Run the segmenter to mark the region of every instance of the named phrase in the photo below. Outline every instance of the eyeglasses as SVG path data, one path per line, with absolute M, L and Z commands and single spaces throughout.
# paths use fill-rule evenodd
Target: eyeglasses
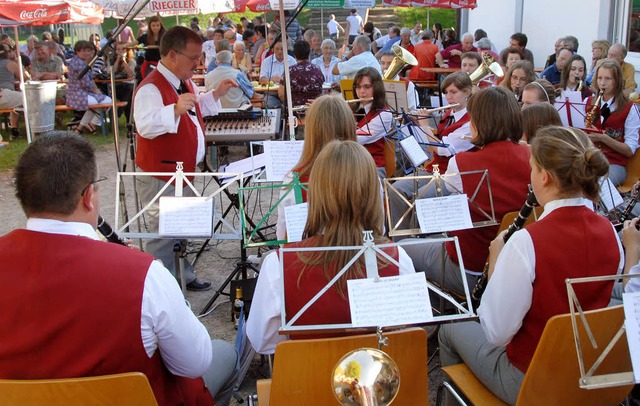
M 104 181 L 108 179 L 106 176 L 105 176 L 98 178 L 98 179 L 91 182 L 86 186 L 82 189 L 81 196 L 85 196 L 84 195 L 86 191 L 91 185 Z
M 177 51 L 176 49 L 176 53 L 180 54 L 186 57 L 192 61 L 192 62 L 196 62 L 200 59 L 200 55 L 192 56 L 190 56 L 180 51 Z
M 363 89 L 368 90 L 374 87 L 373 86 L 372 84 L 363 84 L 365 85 L 357 86 L 354 88 L 357 90 L 359 90 Z

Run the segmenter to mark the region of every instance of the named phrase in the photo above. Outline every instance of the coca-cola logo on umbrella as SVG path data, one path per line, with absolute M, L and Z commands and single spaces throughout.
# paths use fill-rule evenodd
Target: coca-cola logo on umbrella
M 44 7 L 39 9 L 33 10 L 32 11 L 22 10 L 20 13 L 20 19 L 23 20 L 30 20 L 42 18 L 47 16 L 47 11 Z

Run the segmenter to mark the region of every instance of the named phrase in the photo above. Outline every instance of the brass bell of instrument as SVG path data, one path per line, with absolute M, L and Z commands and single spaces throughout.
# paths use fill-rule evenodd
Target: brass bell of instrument
M 361 348 L 348 353 L 338 362 L 333 371 L 332 384 L 336 398 L 342 405 L 359 406 L 378 406 L 389 405 L 397 395 L 400 384 L 400 376 L 398 367 L 391 357 L 381 350 L 370 348 Z
M 407 65 L 417 66 L 418 62 L 414 55 L 405 49 L 397 45 L 393 45 L 392 49 L 396 56 L 394 58 L 391 63 L 389 67 L 383 75 L 383 80 L 393 80 L 400 71 Z
M 477 84 L 488 75 L 493 74 L 497 77 L 503 77 L 504 73 L 502 68 L 494 59 L 490 54 L 484 52 L 483 57 L 483 63 L 473 72 L 469 76 L 471 80 L 473 85 Z

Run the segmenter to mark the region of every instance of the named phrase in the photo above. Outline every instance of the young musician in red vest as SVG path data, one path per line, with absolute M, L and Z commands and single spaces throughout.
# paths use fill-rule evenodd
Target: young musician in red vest
M 437 128 L 437 134 L 434 135 L 432 129 L 425 123 L 421 121 L 421 127 L 431 140 L 445 143 L 448 147 L 429 147 L 433 156 L 433 160 L 424 167 L 428 173 L 433 173 L 433 164 L 438 164 L 440 173 L 445 173 L 450 158 L 459 152 L 471 150 L 474 146 L 468 139 L 470 135 L 470 120 L 467 110 L 467 102 L 472 92 L 473 85 L 466 72 L 457 72 L 447 76 L 444 80 L 441 88 L 447 100 L 450 105 L 458 104 L 459 105 L 448 110 L 439 122 Z M 389 201 L 392 218 L 394 224 L 400 219 L 408 207 L 404 200 L 400 197 L 400 193 L 409 200 L 417 187 L 419 195 L 430 195 L 423 188 L 426 184 L 426 180 L 419 180 L 417 184 L 412 180 L 399 180 L 394 183 L 393 187 L 398 193 L 394 192 L 389 194 Z M 401 228 L 413 228 L 407 217 L 400 225 Z M 418 115 L 425 115 L 424 110 L 419 110 Z M 421 132 L 420 128 L 413 131 Z
M 371 230 L 376 243 L 387 242 L 382 235 L 383 215 L 379 181 L 372 158 L 363 147 L 352 141 L 339 141 L 335 140 L 324 146 L 314 163 L 309 182 L 309 211 L 302 242 L 287 244 L 286 248 L 360 246 L 363 242 L 363 230 Z M 287 338 L 277 333 L 281 325 L 282 295 L 284 289 L 287 319 L 290 319 L 338 273 L 354 255 L 353 251 L 328 250 L 330 251 L 286 252 L 284 258 L 284 280 L 281 278 L 279 252 L 273 252 L 264 258 L 253 298 L 251 311 L 247 324 L 247 335 L 256 352 L 266 354 L 274 352 L 276 344 Z M 304 314 L 295 324 L 305 325 L 347 323 L 351 322 L 346 283 L 348 279 L 359 279 L 365 277 L 364 257 L 360 259 L 316 302 Z M 400 267 L 382 257 L 378 257 L 379 276 L 390 276 L 414 272 L 411 261 L 402 248 L 385 248 L 385 252 L 400 263 Z
M 313 164 L 323 147 L 332 140 L 347 140 L 356 141 L 356 129 L 351 109 L 341 96 L 331 95 L 324 95 L 316 99 L 309 108 L 305 117 L 304 138 L 304 145 L 300 159 L 292 170 L 292 172 L 297 172 L 301 183 L 308 183 Z M 293 191 L 286 193 L 289 189 L 282 189 L 280 196 L 285 198 L 278 204 L 278 218 L 276 226 L 276 233 L 278 240 L 286 239 L 285 207 L 296 204 Z M 291 183 L 293 179 L 291 172 L 283 180 L 283 184 Z M 303 188 L 302 193 L 303 202 L 307 202 L 307 193 Z
M 602 149 L 610 164 L 609 178 L 616 186 L 621 184 L 626 179 L 626 164 L 638 148 L 638 141 L 640 126 L 640 118 L 637 107 L 623 93 L 624 82 L 621 69 L 617 62 L 609 59 L 600 64 L 596 72 L 593 84 L 595 93 L 604 92 L 599 106 L 595 106 L 596 115 L 592 128 L 603 131 L 603 133 L 589 133 L 589 137 L 596 146 Z M 587 99 L 586 106 L 587 113 L 594 110 L 595 95 Z
M 359 70 L 354 77 L 353 88 L 353 93 L 359 99 L 366 99 L 357 104 L 356 111 L 357 133 L 366 133 L 367 135 L 357 135 L 358 142 L 364 146 L 370 153 L 374 159 L 380 177 L 384 178 L 386 174 L 385 167 L 384 144 L 386 142 L 385 138 L 391 130 L 393 118 L 391 111 L 386 108 L 386 93 L 381 75 L 375 68 L 367 67 Z
M 491 244 L 489 281 L 478 311 L 480 322 L 469 322 L 446 325 L 440 331 L 439 336 L 442 364 L 449 365 L 464 362 L 484 385 L 505 402 L 515 405 L 520 387 L 548 319 L 556 315 L 570 312 L 565 279 L 570 278 L 612 275 L 622 270 L 623 262 L 622 249 L 614 229 L 609 220 L 592 212 L 592 200 L 598 199 L 598 180 L 608 172 L 608 163 L 602 152 L 593 145 L 581 130 L 557 126 L 544 128 L 538 131 L 531 147 L 531 182 L 536 198 L 545 211 L 538 221 L 513 234 L 505 245 L 502 232 Z M 573 285 L 584 311 L 608 306 L 613 282 Z
M 492 211 L 492 205 L 489 196 L 487 182 L 481 182 L 481 174 L 467 174 L 460 177 L 457 173 L 488 170 L 490 181 L 492 201 L 496 219 L 499 223 L 506 213 L 519 210 L 527 194 L 530 170 L 529 161 L 529 147 L 518 143 L 522 135 L 521 111 L 512 93 L 508 90 L 501 87 L 491 87 L 480 90 L 470 98 L 467 107 L 471 122 L 471 141 L 478 149 L 461 152 L 450 159 L 446 173 L 449 186 L 445 185 L 445 194 L 459 191 L 470 194 L 481 186 L 470 208 L 472 221 L 479 221 L 487 218 L 477 207 L 488 213 Z M 425 271 L 428 279 L 441 282 L 444 275 L 444 287 L 460 294 L 465 293 L 454 243 L 446 243 L 446 250 L 444 254 L 440 243 L 406 246 L 407 253 L 412 257 L 416 269 Z M 498 226 L 475 228 L 451 232 L 450 236 L 457 236 L 462 254 L 468 286 L 473 287 L 484 268 L 491 241 L 497 233 Z
M 121 245 L 100 241 L 95 231 L 100 210 L 100 182 L 107 178 L 99 177 L 94 149 L 88 141 L 70 133 L 52 132 L 39 138 L 26 149 L 16 167 L 16 194 L 28 219 L 26 228 L 15 230 L 0 238 L 0 292 L 2 344 L 0 348 L 0 379 L 28 380 L 85 377 L 138 371 L 146 374 L 159 405 L 194 405 L 213 404 L 213 395 L 221 396 L 219 405 L 228 404 L 237 357 L 234 346 L 220 340 L 211 341 L 206 328 L 185 304 L 181 291 L 171 273 L 150 255 Z
M 161 39 L 160 48 L 161 58 L 157 68 L 142 81 L 135 95 L 134 102 L 134 115 L 137 131 L 137 144 L 136 165 L 144 172 L 176 172 L 176 162 L 183 162 L 184 172 L 195 172 L 197 164 L 203 160 L 205 151 L 203 116 L 216 115 L 220 107 L 219 98 L 225 95 L 229 88 L 239 86 L 233 79 L 225 79 L 219 84 L 218 88 L 206 93 L 197 94 L 196 86 L 190 79 L 202 53 L 202 41 L 199 35 L 186 27 L 174 27 L 166 32 Z M 177 240 L 167 239 L 156 239 L 147 241 L 146 251 L 162 261 L 177 279 L 173 248 Z M 139 195 L 143 205 L 149 203 L 166 183 L 170 177 L 137 177 Z M 190 262 L 185 260 L 182 267 L 187 290 L 210 290 L 210 283 L 196 278 Z M 154 232 L 158 231 L 158 199 L 146 213 L 150 231 Z M 162 193 L 166 196 L 173 196 L 176 188 L 172 185 Z M 184 196 L 192 195 L 192 189 L 184 187 Z

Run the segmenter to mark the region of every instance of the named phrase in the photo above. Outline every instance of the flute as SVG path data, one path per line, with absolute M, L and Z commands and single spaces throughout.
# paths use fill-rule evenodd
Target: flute
M 455 103 L 449 105 L 431 109 L 421 110 L 424 114 L 428 114 L 439 111 L 446 110 L 452 108 L 458 107 L 461 104 L 457 103 Z
M 374 98 L 372 97 L 368 98 L 362 98 L 356 99 L 346 100 L 345 99 L 346 103 L 352 103 L 369 102 L 374 100 Z

